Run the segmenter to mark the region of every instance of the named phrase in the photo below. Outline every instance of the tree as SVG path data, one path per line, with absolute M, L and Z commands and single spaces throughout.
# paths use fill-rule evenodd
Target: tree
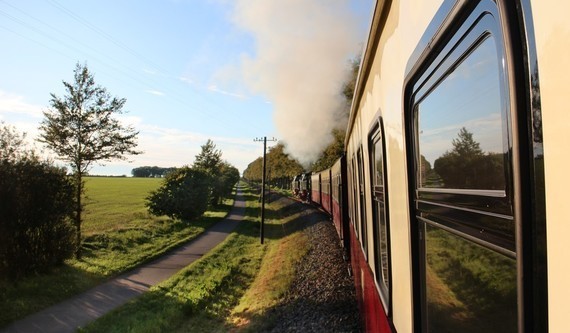
M 211 173 L 216 173 L 220 166 L 222 153 L 220 149 L 216 149 L 216 145 L 215 145 L 212 140 L 208 139 L 205 145 L 201 145 L 201 152 L 195 157 L 195 161 L 192 167 L 196 168 L 203 169 Z
M 342 89 L 342 93 L 349 108 L 353 98 L 356 85 L 357 78 L 360 67 L 360 61 L 361 57 L 357 56 L 349 62 L 349 77 L 343 85 Z
M 211 186 L 208 175 L 202 170 L 186 167 L 182 167 L 168 174 L 161 185 L 156 191 L 152 191 L 147 198 L 146 205 L 151 213 L 155 215 L 166 215 L 172 218 L 178 218 L 184 220 L 189 220 L 203 214 L 207 208 L 210 195 Z
M 222 159 L 221 161 L 222 152 L 218 150 L 212 140 L 208 139 L 205 145 L 201 146 L 201 152 L 195 157 L 195 161 L 192 168 L 204 171 L 208 176 L 212 185 L 210 204 L 217 205 L 222 197 L 222 190 L 223 186 L 220 179 L 221 173 L 221 169 Z
M 329 168 L 343 155 L 344 151 L 344 146 L 345 132 L 342 130 L 337 128 L 332 130 L 333 138 L 334 138 L 333 142 L 326 147 L 321 153 L 317 161 L 313 164 L 311 169 L 314 171 L 320 171 Z
M 504 189 L 505 184 L 504 163 L 504 158 L 503 154 L 490 152 L 484 153 L 478 142 L 474 140 L 473 134 L 464 127 L 458 132 L 458 137 L 452 140 L 453 149 L 445 152 L 442 156 L 435 160 L 433 169 L 444 182 L 440 185 L 447 188 L 470 189 Z
M 15 127 L 6 124 L 2 121 L 0 124 L 0 160 L 7 161 L 16 161 L 28 156 L 33 155 L 33 151 L 27 149 L 25 142 L 26 133 L 19 134 L 15 128 Z
M 268 171 L 266 176 L 268 181 L 273 184 L 278 183 L 283 186 L 288 186 L 294 176 L 304 172 L 304 168 L 294 159 L 290 155 L 286 153 L 283 143 L 280 142 L 270 149 L 266 156 L 267 162 L 267 167 Z M 248 166 L 244 172 L 244 178 L 253 182 L 261 182 L 262 174 L 263 158 L 259 157 L 248 165 Z
M 221 192 L 222 197 L 229 197 L 232 193 L 234 186 L 240 179 L 240 174 L 238 169 L 226 161 L 221 162 L 220 170 L 221 178 L 220 176 Z
M 50 103 L 51 108 L 44 112 L 45 119 L 41 123 L 39 141 L 45 144 L 62 160 L 70 164 L 73 172 L 76 189 L 76 204 L 75 225 L 77 233 L 77 242 L 81 245 L 81 217 L 82 209 L 81 196 L 83 192 L 83 178 L 93 163 L 118 159 L 124 160 L 127 154 L 135 155 L 142 153 L 136 150 L 138 133 L 132 126 L 124 126 L 113 116 L 124 113 L 122 109 L 127 99 L 113 97 L 102 87 L 95 84 L 94 77 L 89 71 L 86 65 L 77 64 L 74 73 L 74 81 L 70 83 L 63 81 L 67 94 L 61 98 L 52 93 Z M 80 245 L 75 256 L 80 257 Z
M 243 174 L 245 179 L 249 181 L 261 183 L 263 158 L 262 157 L 258 157 L 258 158 L 249 164 L 248 165 Z

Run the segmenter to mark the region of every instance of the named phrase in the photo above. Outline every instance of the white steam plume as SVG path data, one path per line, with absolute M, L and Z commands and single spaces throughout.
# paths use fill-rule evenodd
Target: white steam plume
M 332 141 L 331 129 L 345 124 L 346 120 L 341 111 L 344 103 L 341 93 L 341 88 L 346 79 L 348 59 L 358 51 L 357 19 L 348 6 L 348 1 L 330 0 L 290 0 L 284 1 L 262 0 L 238 0 L 235 7 L 234 22 L 242 29 L 251 33 L 256 40 L 256 53 L 254 57 L 244 56 L 241 63 L 243 76 L 249 88 L 255 92 L 265 94 L 273 104 L 275 111 L 274 118 L 279 138 L 285 142 L 288 152 L 305 165 L 315 160 L 322 149 Z

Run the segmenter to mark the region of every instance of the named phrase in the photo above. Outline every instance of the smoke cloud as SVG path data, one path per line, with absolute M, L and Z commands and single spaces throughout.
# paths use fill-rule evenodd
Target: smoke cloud
M 346 81 L 348 60 L 356 54 L 361 43 L 357 30 L 357 18 L 348 5 L 348 1 L 316 0 L 307 1 L 303 0 L 272 1 L 264 0 L 240 0 L 236 2 L 233 20 L 238 27 L 252 34 L 255 40 L 255 55 L 242 57 L 241 70 L 243 78 L 252 92 L 264 94 L 274 105 L 274 119 L 279 138 L 284 142 L 288 153 L 305 165 L 317 159 L 319 152 L 332 141 L 331 130 L 336 127 L 346 126 L 346 117 L 343 113 L 345 102 L 341 94 L 342 84 Z

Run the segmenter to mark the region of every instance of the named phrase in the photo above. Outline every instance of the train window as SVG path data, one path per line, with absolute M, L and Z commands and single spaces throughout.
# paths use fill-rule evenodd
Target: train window
M 387 210 L 387 194 L 385 178 L 385 165 L 382 130 L 380 124 L 373 129 L 370 142 L 370 163 L 372 179 L 373 219 L 373 243 L 375 259 L 375 274 L 382 301 L 386 312 L 390 312 L 390 296 L 389 289 L 391 284 L 390 279 L 390 254 L 389 231 L 389 226 Z
M 357 153 L 358 182 L 357 184 L 358 188 L 358 193 L 359 197 L 358 204 L 359 208 L 360 236 L 361 244 L 363 248 L 365 257 L 368 258 L 368 241 L 367 237 L 368 237 L 366 213 L 365 200 L 365 191 L 366 193 L 364 178 L 364 170 L 363 159 L 362 146 Z
M 357 185 L 354 164 L 354 157 L 348 162 L 348 171 L 349 189 L 348 191 L 349 195 L 350 207 L 349 212 L 352 223 L 355 230 L 355 235 L 358 239 L 359 236 L 358 230 L 358 218 L 356 213 L 357 201 L 357 197 L 356 193 Z
M 450 72 L 442 80 L 432 91 L 417 104 L 419 135 L 420 171 L 420 186 L 426 188 L 478 189 L 494 190 L 505 190 L 505 145 L 503 141 L 503 105 L 501 97 L 499 66 L 496 47 L 496 40 L 489 34 Z
M 511 106 L 509 91 L 508 65 L 497 5 L 494 1 L 484 0 L 477 2 L 466 2 L 462 14 L 456 14 L 462 21 L 447 27 L 447 32 L 440 30 L 437 34 L 446 34 L 417 68 L 406 94 L 409 101 L 408 127 L 413 147 L 413 203 L 418 245 L 415 251 L 416 270 L 421 330 L 427 332 L 514 332 L 518 330 L 519 277 L 517 248 L 514 179 L 515 174 Z

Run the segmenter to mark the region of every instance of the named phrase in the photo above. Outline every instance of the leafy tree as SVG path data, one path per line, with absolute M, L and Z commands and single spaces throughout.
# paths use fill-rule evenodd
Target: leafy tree
M 182 167 L 168 174 L 160 187 L 156 190 L 151 192 L 147 198 L 146 205 L 151 213 L 155 215 L 166 215 L 172 218 L 176 218 L 186 220 L 190 220 L 203 214 L 207 209 L 211 188 L 210 178 L 204 170 L 186 167 Z
M 342 93 L 349 108 L 351 103 L 354 96 L 354 93 L 359 70 L 360 68 L 360 61 L 361 57 L 357 56 L 349 62 L 349 70 L 350 72 L 349 77 L 343 85 L 342 89 Z
M 208 139 L 205 145 L 201 145 L 201 152 L 195 157 L 195 161 L 193 165 L 194 168 L 202 169 L 207 171 L 210 173 L 215 174 L 218 170 L 220 166 L 222 153 L 221 150 L 217 149 L 215 145 L 212 140 Z
M 288 154 L 284 152 L 285 148 L 282 142 L 269 149 L 269 151 L 266 155 L 267 161 L 267 174 L 266 174 L 268 182 L 289 185 L 292 177 L 305 171 L 304 168 L 294 159 Z M 250 181 L 257 182 L 261 182 L 263 162 L 263 158 L 259 157 L 254 161 L 250 163 L 244 172 L 244 178 Z
M 221 176 L 220 179 L 221 189 L 221 193 L 222 197 L 229 197 L 232 193 L 233 188 L 240 178 L 240 174 L 238 169 L 224 160 L 221 164 L 220 169 Z
M 13 160 L 17 159 L 22 152 L 25 145 L 24 141 L 26 134 L 24 133 L 20 135 L 13 126 L 7 125 L 2 121 L 0 124 L 0 160 Z
M 248 165 L 244 172 L 244 178 L 248 180 L 248 181 L 257 182 L 261 183 L 262 173 L 263 158 L 258 156 L 258 158 L 249 164 Z
M 212 140 L 208 139 L 205 145 L 201 146 L 201 152 L 195 157 L 195 161 L 193 165 L 193 168 L 204 171 L 210 179 L 212 187 L 210 202 L 211 204 L 215 205 L 219 203 L 222 197 L 222 191 L 223 185 L 220 178 L 221 174 L 222 160 L 221 158 L 222 154 L 221 150 L 217 149 Z
M 122 109 L 127 99 L 113 97 L 102 87 L 95 84 L 94 78 L 85 65 L 77 64 L 74 73 L 74 81 L 70 83 L 63 81 L 67 94 L 61 98 L 52 93 L 50 102 L 51 108 L 44 112 L 44 119 L 40 127 L 40 137 L 39 141 L 45 144 L 62 160 L 69 163 L 75 176 L 76 196 L 76 210 L 75 223 L 78 245 L 81 241 L 81 218 L 82 208 L 81 197 L 83 190 L 83 177 L 94 162 L 108 161 L 116 159 L 125 159 L 126 154 L 141 154 L 136 150 L 138 133 L 132 126 L 124 126 L 113 116 L 124 113 Z M 78 248 L 77 257 L 81 256 Z
M 290 155 L 285 153 L 283 143 L 279 143 L 270 149 L 267 155 L 267 179 L 270 184 L 282 187 L 288 187 L 290 184 L 293 177 L 298 174 L 304 172 L 304 168 L 294 159 L 290 157 Z M 261 174 L 259 174 L 259 175 L 261 179 Z M 262 165 L 260 165 L 261 170 Z
M 333 142 L 326 147 L 320 155 L 316 162 L 314 162 L 311 168 L 314 171 L 320 171 L 329 168 L 343 155 L 344 151 L 344 144 L 345 132 L 342 130 L 337 128 L 332 130 L 333 138 L 334 138 Z
M 504 188 L 505 182 L 504 167 L 504 158 L 502 154 L 494 153 L 489 153 L 485 154 L 480 147 L 480 144 L 474 140 L 473 134 L 464 127 L 458 132 L 458 137 L 452 140 L 453 149 L 447 151 L 434 162 L 434 170 L 443 180 L 443 186 L 450 188 L 473 189 L 500 189 Z

